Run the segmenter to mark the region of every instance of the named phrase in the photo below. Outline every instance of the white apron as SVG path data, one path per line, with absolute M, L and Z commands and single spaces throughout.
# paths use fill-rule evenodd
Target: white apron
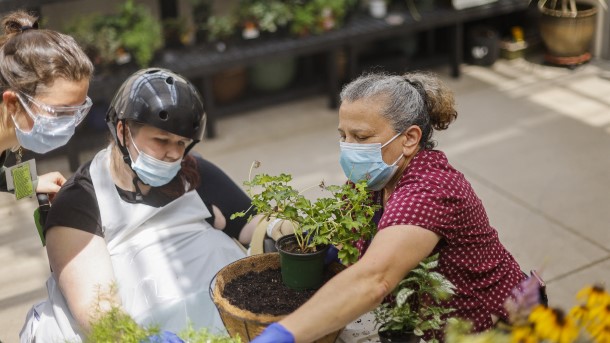
M 211 227 L 205 220 L 211 215 L 196 191 L 191 191 L 163 207 L 157 208 L 142 204 L 131 204 L 121 199 L 110 176 L 109 163 L 110 148 L 106 148 L 96 155 L 91 163 L 90 172 L 100 211 L 102 225 L 124 309 L 141 325 L 157 324 L 163 329 L 179 333 L 190 321 L 195 329 L 206 327 L 214 333 L 225 333 L 224 328 L 217 311 L 209 296 L 208 287 L 215 273 L 226 265 L 244 256 L 243 251 L 224 233 Z M 21 342 L 78 342 L 84 340 L 52 275 L 47 281 L 48 299 L 35 305 L 27 314 L 26 322 L 20 334 Z

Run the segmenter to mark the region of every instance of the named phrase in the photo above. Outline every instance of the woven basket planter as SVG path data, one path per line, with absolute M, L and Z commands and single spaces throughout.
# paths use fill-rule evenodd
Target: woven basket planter
M 246 273 L 254 271 L 259 272 L 269 269 L 276 269 L 280 268 L 280 259 L 278 253 L 267 253 L 247 257 L 232 263 L 220 270 L 216 276 L 215 281 L 210 290 L 212 298 L 220 314 L 222 320 L 230 336 L 235 337 L 239 336 L 244 342 L 249 342 L 262 332 L 267 326 L 284 318 L 284 316 L 277 316 L 265 314 L 259 314 L 238 308 L 230 303 L 223 295 L 225 285 L 237 277 Z M 314 342 L 317 343 L 334 343 L 343 329 L 341 329 L 326 336 Z M 334 275 L 345 268 L 338 264 L 334 264 L 330 266 Z

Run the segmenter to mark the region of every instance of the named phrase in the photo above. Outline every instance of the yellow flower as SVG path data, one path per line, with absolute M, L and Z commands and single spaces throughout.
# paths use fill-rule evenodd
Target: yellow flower
M 512 329 L 511 338 L 511 343 L 538 343 L 539 341 L 535 334 L 532 325 L 524 325 L 522 326 L 517 326 Z
M 543 306 L 537 306 L 532 312 L 529 317 L 530 322 L 535 323 L 535 333 L 541 339 L 556 343 L 572 343 L 578 336 L 579 330 L 574 321 L 568 316 L 566 316 L 562 310 L 558 309 L 547 308 Z
M 591 309 L 590 314 L 589 321 L 598 325 L 606 326 L 610 326 L 610 304 L 603 306 L 597 306 Z
M 605 306 L 610 304 L 610 295 L 605 291 L 603 286 L 599 285 L 595 285 L 593 286 L 589 286 L 584 288 L 577 293 L 577 299 L 586 303 L 589 308 L 597 306 Z
M 610 325 L 601 326 L 600 324 L 600 326 L 596 326 L 591 328 L 589 332 L 593 338 L 595 343 L 610 343 Z
M 578 323 L 582 323 L 581 324 L 585 323 L 589 320 L 590 312 L 589 308 L 585 305 L 577 305 L 572 308 L 569 313 L 568 316 Z

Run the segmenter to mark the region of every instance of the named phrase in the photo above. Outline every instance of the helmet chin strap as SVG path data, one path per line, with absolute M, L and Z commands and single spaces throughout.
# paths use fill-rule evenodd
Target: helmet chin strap
M 136 201 L 143 201 L 143 195 L 137 181 L 144 183 L 139 177 L 137 173 L 133 169 L 131 165 L 131 158 L 128 151 L 126 145 L 122 145 L 117 137 L 117 144 L 123 156 L 122 157 L 124 162 L 132 171 L 134 175 L 132 182 L 134 186 L 136 193 L 135 195 Z M 123 142 L 126 142 L 126 132 L 125 128 L 127 127 L 125 120 L 121 118 L 121 122 L 123 123 L 122 137 L 123 135 Z

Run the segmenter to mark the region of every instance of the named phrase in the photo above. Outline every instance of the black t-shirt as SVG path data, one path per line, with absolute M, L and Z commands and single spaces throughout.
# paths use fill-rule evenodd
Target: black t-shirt
M 80 167 L 76 172 L 61 188 L 54 200 L 46 221 L 44 229 L 45 235 L 49 228 L 56 226 L 70 227 L 92 233 L 102 237 L 104 236 L 101 223 L 100 211 L 90 174 L 91 161 Z M 211 203 L 219 208 L 227 220 L 227 224 L 224 232 L 231 237 L 238 238 L 240 231 L 246 223 L 247 218 L 243 217 L 230 220 L 229 217 L 235 212 L 248 210 L 251 203 L 249 198 L 238 185 L 233 182 L 225 173 L 212 163 L 199 157 L 195 156 L 200 177 L 200 184 L 196 190 L 212 214 Z M 125 201 L 132 203 L 139 202 L 151 206 L 158 207 L 163 206 L 174 200 L 163 194 L 154 188 L 138 202 L 135 198 L 135 193 L 123 190 L 117 187 L 120 197 Z M 213 218 L 207 218 L 211 225 Z
M 5 170 L 4 165 L 6 161 L 9 150 L 4 150 L 0 155 L 0 191 L 5 192 L 7 192 L 7 186 Z

